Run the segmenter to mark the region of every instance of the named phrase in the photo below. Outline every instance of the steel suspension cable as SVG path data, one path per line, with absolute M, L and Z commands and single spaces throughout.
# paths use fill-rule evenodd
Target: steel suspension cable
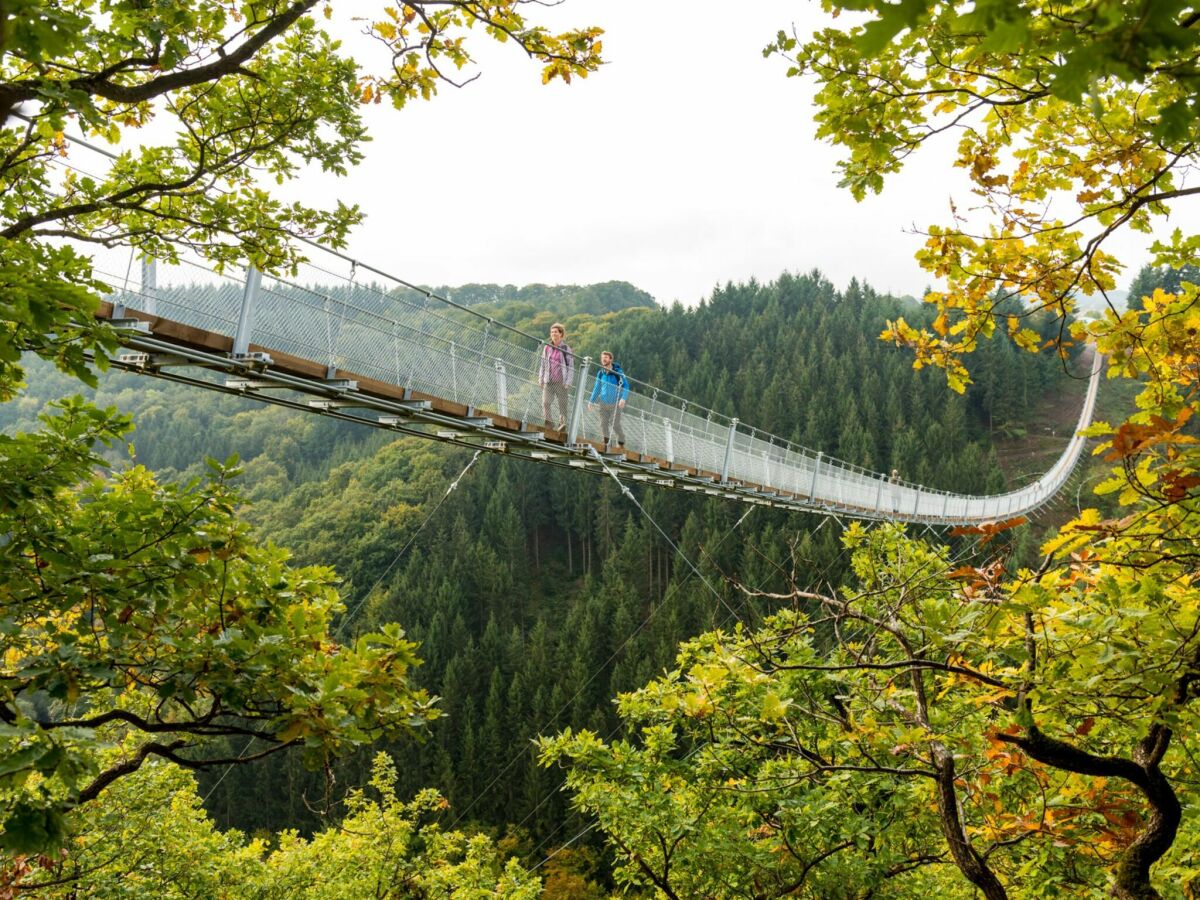
M 620 647 L 606 660 L 601 669 L 614 659 L 643 628 L 648 624 L 658 610 L 664 607 L 685 584 L 690 580 L 692 573 L 687 573 L 683 579 L 676 582 L 662 599 L 657 607 L 652 608 L 649 614 L 622 643 Z M 563 782 L 548 792 L 530 812 L 515 826 L 520 828 L 552 797 L 562 790 L 566 783 L 564 778 Z M 714 551 L 720 547 L 741 525 L 755 508 L 751 507 L 746 510 L 730 528 L 726 530 L 713 546 Z M 534 849 L 535 854 L 560 831 L 564 823 L 560 823 L 557 827 L 546 836 Z M 622 725 L 619 721 L 606 735 L 604 739 L 606 742 L 611 740 L 616 733 L 621 729 Z M 578 835 L 571 839 L 566 846 L 588 830 L 594 827 L 599 823 L 594 823 Z M 692 755 L 695 750 L 689 752 L 688 756 Z
M 450 483 L 437 503 L 428 513 L 368 591 L 363 593 L 353 607 L 348 608 L 338 629 L 339 634 L 347 627 L 357 612 L 404 555 L 441 507 L 481 456 L 483 450 L 476 450 L 472 457 L 454 480 Z
M 685 561 L 692 571 L 735 619 L 741 621 L 739 614 L 715 589 L 703 575 L 692 561 L 671 539 L 659 524 L 637 499 L 629 488 L 605 462 L 602 456 L 594 446 L 588 445 L 591 455 L 600 465 L 606 474 L 610 476 L 624 495 L 631 501 L 673 550 Z M 755 507 L 751 506 L 750 511 Z
M 550 722 L 544 724 L 537 729 L 539 733 L 561 715 L 613 660 L 617 658 L 637 635 L 650 624 L 654 617 L 689 579 L 690 576 L 674 584 L 657 606 L 653 607 L 647 615 L 609 656 L 550 718 Z M 482 789 L 453 821 L 450 827 L 455 827 L 467 814 L 502 778 L 521 759 L 523 754 L 518 753 L 511 758 L 506 766 Z M 717 547 L 744 522 L 755 507 L 750 506 L 717 543 Z M 523 825 L 547 800 L 561 789 L 561 784 L 542 799 L 534 808 L 517 826 Z M 669 544 L 679 555 L 684 556 L 677 546 L 659 530 Z M 692 573 L 699 574 L 695 566 L 691 565 Z
M 600 826 L 598 819 L 586 826 L 534 866 L 530 870 L 534 872 L 588 832 Z M 821 573 L 814 579 L 818 583 L 824 579 L 835 564 L 843 558 L 848 551 L 843 547 L 822 569 Z M 560 824 L 538 843 L 534 850 L 536 856 L 562 828 L 565 822 Z M 522 825 L 556 792 L 562 789 L 566 783 L 566 779 L 552 792 L 545 797 L 518 825 Z M 712 548 L 717 550 L 724 541 L 741 523 L 753 508 L 752 506 L 721 538 Z M 681 758 L 685 761 L 696 755 L 705 745 L 698 742 Z M 605 742 L 611 741 L 624 724 L 619 722 L 604 738 Z M 821 531 L 829 521 L 831 517 L 826 516 L 811 533 L 815 535 Z M 702 549 L 702 553 L 712 559 L 711 555 Z
M 417 537 L 480 457 L 482 450 L 477 450 L 464 468 L 450 484 L 437 503 L 412 534 L 368 591 L 364 593 L 353 607 L 347 609 L 339 626 L 333 635 L 340 637 L 362 605 L 399 561 L 412 545 Z M 200 801 L 205 805 L 237 761 L 227 764 L 218 778 Z M 255 738 L 250 736 L 236 760 L 244 758 Z

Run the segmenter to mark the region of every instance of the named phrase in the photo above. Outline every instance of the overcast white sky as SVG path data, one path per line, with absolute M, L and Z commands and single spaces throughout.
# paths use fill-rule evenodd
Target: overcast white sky
M 587 283 L 622 278 L 648 291 L 660 302 L 694 304 L 720 283 L 819 268 L 840 288 L 854 275 L 883 291 L 916 294 L 930 281 L 912 259 L 922 240 L 911 229 L 946 219 L 951 192 L 966 206 L 965 179 L 948 168 L 954 138 L 919 155 L 879 196 L 859 203 L 837 185 L 835 149 L 814 139 L 810 83 L 786 76 L 782 58 L 763 59 L 762 48 L 781 27 L 808 33 L 825 21 L 815 0 L 569 0 L 556 8 L 531 12 L 550 26 L 595 25 L 605 28 L 604 54 L 609 64 L 582 82 L 541 86 L 538 66 L 513 47 L 493 47 L 481 33 L 473 44 L 483 75 L 461 91 L 445 87 L 436 99 L 396 112 L 385 106 L 369 107 L 373 142 L 366 147 L 367 159 L 349 178 L 330 183 L 307 175 L 301 188 L 308 201 L 338 197 L 361 205 L 369 217 L 351 238 L 350 253 L 406 279 L 424 284 L 501 283 Z M 1133 272 L 1144 258 L 1132 252 Z

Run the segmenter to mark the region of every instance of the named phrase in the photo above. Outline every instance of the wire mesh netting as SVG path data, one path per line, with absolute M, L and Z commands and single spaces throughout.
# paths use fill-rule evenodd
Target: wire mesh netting
M 247 271 L 215 271 L 200 258 L 183 258 L 172 264 L 144 262 L 127 251 L 99 249 L 94 254 L 97 273 L 112 286 L 111 300 L 124 306 L 234 338 L 244 316 L 246 337 L 253 345 L 320 363 L 342 377 L 370 378 L 458 403 L 481 412 L 518 420 L 532 430 L 547 427 L 568 431 L 568 440 L 622 448 L 729 482 L 863 516 L 924 521 L 985 521 L 1015 516 L 1039 507 L 1068 480 L 1086 441 L 1076 433 L 1055 465 L 1039 481 L 1003 495 L 984 497 L 948 493 L 892 479 L 796 445 L 628 376 L 616 382 L 607 372 L 600 383 L 597 361 L 564 354 L 538 338 L 341 255 L 313 248 L 310 259 L 289 275 L 265 275 L 256 289 L 248 288 Z M 1097 356 L 1079 427 L 1090 421 L 1100 360 Z

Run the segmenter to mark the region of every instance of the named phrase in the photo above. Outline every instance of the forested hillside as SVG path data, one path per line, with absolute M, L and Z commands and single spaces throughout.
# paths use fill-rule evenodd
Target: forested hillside
M 574 825 L 554 773 L 536 765 L 531 740 L 570 725 L 612 735 L 618 727 L 612 697 L 644 684 L 671 661 L 681 640 L 732 622 L 731 608 L 753 621 L 770 606 L 748 606 L 722 581 L 723 574 L 762 589 L 783 589 L 789 542 L 795 541 L 801 580 L 836 583 L 846 565 L 836 530 L 817 518 L 756 509 L 735 529 L 748 507 L 651 489 L 638 490 L 647 512 L 700 568 L 720 598 L 694 577 L 647 520 L 607 481 L 580 473 L 485 455 L 435 512 L 447 484 L 468 463 L 469 452 L 149 379 L 113 373 L 105 377 L 96 399 L 133 413 L 137 460 L 170 479 L 199 473 L 205 456 L 240 455 L 249 517 L 262 535 L 291 550 L 297 562 L 334 566 L 349 608 L 346 634 L 395 620 L 420 644 L 416 682 L 440 698 L 444 714 L 426 738 L 399 748 L 398 791 L 404 797 L 432 784 L 447 794 L 456 817 L 501 829 L 519 825 L 526 853 L 566 838 Z M 1065 387 L 1061 369 L 1051 357 L 1030 357 L 1003 339 L 983 345 L 974 387 L 964 397 L 947 391 L 939 376 L 914 372 L 904 355 L 877 340 L 882 322 L 900 313 L 920 317 L 920 309 L 853 283 L 842 293 L 816 272 L 763 284 L 726 285 L 695 309 L 637 306 L 626 291 L 596 315 L 588 308 L 595 289 L 539 289 L 541 306 L 529 310 L 503 302 L 517 326 L 540 330 L 560 318 L 576 351 L 593 355 L 608 347 L 634 376 L 828 454 L 941 488 L 990 493 L 1006 486 L 990 449 L 991 434 L 1022 424 L 1031 404 Z M 205 776 L 216 821 L 248 829 L 317 828 L 326 779 L 287 757 Z M 67 387 L 65 378 L 38 369 L 26 399 L 5 409 L 9 426 L 33 413 L 40 399 Z M 370 752 L 335 767 L 334 797 L 367 779 Z
M 542 85 L 625 71 L 625 34 L 558 19 L 533 0 L 420 0 L 375 8 L 310 0 L 147 2 L 136 0 L 19 0 L 0 4 L 0 898 L 558 898 L 1099 897 L 1139 900 L 1200 897 L 1200 720 L 1199 236 L 1185 223 L 1200 155 L 1200 16 L 1191 0 L 824 0 L 825 24 L 765 28 L 767 63 L 806 83 L 794 109 L 750 87 L 733 32 L 755 16 L 628 13 L 652 60 L 620 121 L 658 120 L 657 165 L 694 161 L 673 116 L 727 88 L 750 118 L 694 117 L 713 134 L 736 138 L 812 114 L 849 197 L 863 201 L 948 137 L 954 162 L 920 176 L 953 193 L 942 222 L 915 221 L 913 252 L 930 285 L 919 301 L 880 297 L 858 280 L 837 291 L 819 272 L 722 287 L 695 308 L 658 309 L 633 285 L 463 285 L 444 328 L 476 311 L 539 334 L 561 320 L 577 353 L 611 350 L 635 379 L 832 455 L 937 487 L 984 493 L 1032 478 L 1071 420 L 1082 384 L 1066 370 L 1086 352 L 1119 386 L 1092 427 L 1093 465 L 1046 534 L 1008 520 L 945 532 L 776 512 L 446 447 L 219 394 L 95 370 L 120 349 L 119 335 L 96 315 L 104 293 L 84 246 L 173 263 L 195 252 L 211 267 L 296 276 L 312 243 L 342 250 L 376 198 L 389 218 L 371 224 L 410 260 L 448 249 L 457 265 L 476 250 L 501 248 L 519 272 L 621 270 L 720 247 L 722 267 L 767 245 L 806 247 L 831 267 L 878 256 L 881 279 L 892 249 L 844 224 L 862 220 L 788 176 L 812 173 L 812 148 L 772 127 L 772 146 L 788 149 L 788 172 L 768 172 L 755 151 L 678 182 L 705 185 L 704 210 L 592 185 L 584 151 L 599 149 L 658 178 L 654 160 L 601 115 L 522 105 L 517 87 L 501 87 L 502 148 L 473 115 L 463 143 L 427 120 L 368 178 L 367 141 L 393 137 L 379 119 L 479 78 L 476 55 L 496 40 L 539 68 Z M 835 240 L 795 245 L 766 208 L 723 207 L 722 194 L 767 201 Z M 1129 231 L 1149 238 L 1148 258 L 1120 310 L 1116 287 Z M 356 262 L 340 295 L 388 302 Z M 570 219 L 587 241 L 526 247 Z M 477 227 L 480 210 L 499 211 L 509 232 Z M 637 105 L 650 82 L 671 89 L 654 107 Z M 549 152 L 566 165 L 557 184 L 541 170 Z M 597 255 L 631 217 L 617 256 Z M 719 40 L 722 65 L 692 52 Z M 317 171 L 348 180 L 332 195 Z M 757 164 L 765 191 L 739 177 Z

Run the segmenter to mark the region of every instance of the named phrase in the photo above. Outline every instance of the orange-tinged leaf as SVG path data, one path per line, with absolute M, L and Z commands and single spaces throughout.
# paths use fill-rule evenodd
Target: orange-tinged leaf
M 985 544 L 989 542 L 999 533 L 1027 523 L 1027 517 L 1018 516 L 1010 519 L 979 525 L 957 526 L 950 532 L 954 536 L 978 535 L 982 537 L 980 543 Z

